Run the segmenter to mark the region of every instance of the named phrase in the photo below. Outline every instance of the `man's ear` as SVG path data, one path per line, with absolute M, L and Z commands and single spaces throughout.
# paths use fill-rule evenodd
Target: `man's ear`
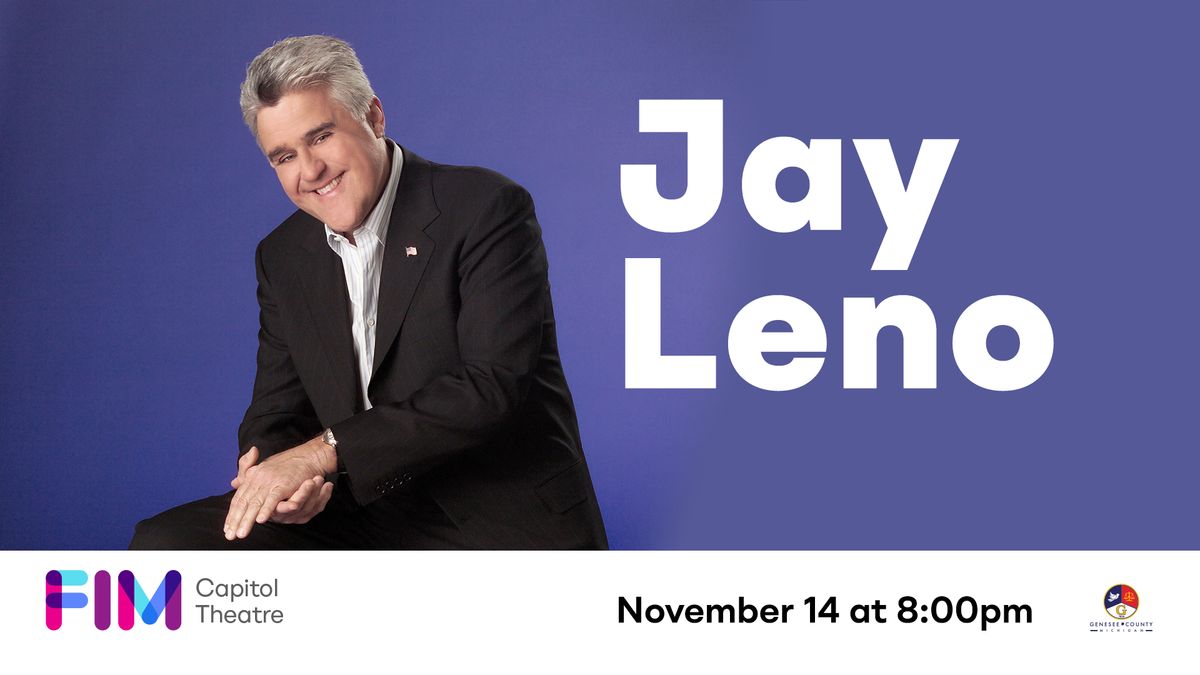
M 381 103 L 378 97 L 373 97 L 368 112 L 366 121 L 377 138 L 381 138 L 384 136 L 385 124 L 385 118 Z

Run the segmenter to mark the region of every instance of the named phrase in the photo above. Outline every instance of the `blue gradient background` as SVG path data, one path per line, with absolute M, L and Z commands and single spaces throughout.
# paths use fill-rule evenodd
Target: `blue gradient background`
M 318 3 L 64 3 L 0 1 L 0 220 L 6 248 L 0 272 L 0 425 L 6 481 L 0 491 L 0 548 L 124 548 L 136 520 L 183 501 L 222 492 L 235 469 L 235 430 L 250 396 L 257 325 L 252 256 L 256 242 L 293 210 L 239 119 L 236 94 L 248 59 L 279 37 L 323 31 L 354 44 L 387 111 L 389 135 L 434 161 L 487 165 L 523 183 L 534 196 L 549 252 L 563 357 L 611 544 L 623 548 L 1197 548 L 1196 307 L 1197 10 L 1172 3 L 1013 3 L 982 5 L 951 2 L 532 3 L 342 4 Z M 682 136 L 636 133 L 639 98 L 719 98 L 725 100 L 725 194 L 718 215 L 702 229 L 672 236 L 643 230 L 622 209 L 618 179 L 621 163 L 660 163 L 660 190 L 675 197 L 686 185 Z M 757 143 L 775 135 L 843 139 L 843 231 L 778 235 L 755 226 L 740 199 L 741 163 Z M 967 304 L 991 294 L 1018 294 L 1041 306 L 1056 330 L 1054 363 L 1034 386 L 1010 394 L 981 390 L 959 374 L 949 350 L 952 325 Z M 817 380 L 791 393 L 756 391 L 732 370 L 725 347 L 729 321 L 747 301 L 768 294 L 790 294 L 809 302 L 825 319 L 831 352 Z M 869 272 L 884 226 L 850 138 L 890 138 L 906 178 L 922 137 L 962 139 L 909 272 Z M 901 294 L 924 298 L 939 322 L 939 388 L 903 391 L 898 333 L 881 337 L 879 390 L 844 391 L 841 380 L 841 298 Z M 623 266 L 626 257 L 662 257 L 664 351 L 718 355 L 718 388 L 710 391 L 630 391 L 623 388 Z M 797 199 L 807 187 L 803 173 L 789 170 L 778 180 L 782 193 Z M 999 356 L 1017 349 L 1012 331 L 997 330 L 988 342 Z

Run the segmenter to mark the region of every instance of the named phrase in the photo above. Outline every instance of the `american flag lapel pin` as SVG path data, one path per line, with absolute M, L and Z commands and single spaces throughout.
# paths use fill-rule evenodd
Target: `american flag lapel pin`
M 413 246 L 407 246 L 406 249 L 406 257 L 417 256 L 417 248 Z

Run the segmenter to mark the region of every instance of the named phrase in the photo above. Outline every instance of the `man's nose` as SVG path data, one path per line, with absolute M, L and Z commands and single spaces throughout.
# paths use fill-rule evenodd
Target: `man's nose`
M 326 166 L 320 157 L 310 152 L 304 152 L 298 158 L 301 163 L 301 177 L 305 182 L 312 183 L 319 181 L 325 172 Z

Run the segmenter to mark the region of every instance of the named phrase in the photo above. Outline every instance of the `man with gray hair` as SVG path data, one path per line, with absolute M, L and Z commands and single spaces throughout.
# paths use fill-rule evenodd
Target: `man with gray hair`
M 310 36 L 284 39 L 259 54 L 250 65 L 241 91 L 242 116 L 297 210 L 261 242 L 256 253 L 260 329 L 253 397 L 239 429 L 240 458 L 231 493 L 185 504 L 138 523 L 130 548 L 603 548 L 608 545 L 582 449 L 573 404 L 559 360 L 545 253 L 531 198 L 523 188 L 493 171 L 431 163 L 384 136 L 384 111 L 350 45 L 334 37 Z

